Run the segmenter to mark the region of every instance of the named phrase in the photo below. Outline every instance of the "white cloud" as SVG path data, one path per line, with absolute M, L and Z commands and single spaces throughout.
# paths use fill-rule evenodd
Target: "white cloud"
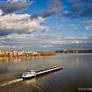
M 37 31 L 47 31 L 51 28 L 45 26 L 41 26 L 43 25 L 39 24 L 45 20 L 41 17 L 36 18 L 38 19 L 31 19 L 31 15 L 25 14 L 16 14 L 12 13 L 14 14 L 3 15 L 5 16 L 0 16 L 0 29 L 1 33 L 8 33 L 6 34 L 15 33 L 29 33 Z M 2 12 L 0 9 L 0 14 L 2 14 Z
M 83 23 L 88 24 L 92 23 L 92 19 L 85 21 L 83 21 Z
M 74 24 L 69 24 L 70 27 L 74 27 L 76 25 Z
M 88 47 L 92 48 L 92 37 L 86 37 L 78 36 L 80 37 L 76 36 L 77 37 L 73 36 L 65 36 L 53 34 L 39 34 L 41 35 L 37 34 L 20 34 L 22 35 L 18 34 L 9 34 L 11 35 L 1 36 L 0 39 L 0 49 L 4 49 L 2 48 L 9 49 L 13 49 L 11 48 L 16 49 L 31 50 L 53 50 L 65 48 L 70 48 L 74 49 L 72 48 L 77 48 L 78 45 L 78 48 L 90 48 Z M 73 46 L 75 47 L 72 47 Z
M 44 45 L 41 47 L 46 48 L 53 47 L 53 45 Z
M 92 29 L 92 25 L 86 25 L 85 27 L 85 31 L 86 29 L 87 31 L 91 29 Z
M 78 44 L 86 42 L 84 41 L 80 40 L 82 41 L 78 40 L 72 41 L 73 44 Z
M 2 12 L 4 11 L 0 10 L 0 16 L 4 13 Z
M 51 40 L 51 44 L 59 44 L 57 45 L 62 44 L 60 45 L 67 43 L 64 41 L 53 40 L 52 42 Z
M 75 31 L 78 31 L 78 29 L 75 24 L 68 24 L 68 27 Z

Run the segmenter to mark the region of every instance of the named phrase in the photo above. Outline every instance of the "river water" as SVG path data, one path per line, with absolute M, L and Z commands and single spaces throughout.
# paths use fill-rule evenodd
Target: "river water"
M 58 54 L 55 56 L 36 57 L 30 58 L 31 57 L 27 58 L 25 57 L 19 58 L 0 58 L 0 92 L 77 92 L 88 91 L 92 91 L 92 54 L 88 54 L 90 53 L 86 54 Z M 53 66 L 57 65 L 63 65 L 65 69 L 53 72 L 37 77 L 27 80 L 22 80 L 20 77 L 21 73 L 27 71 L 31 69 L 36 70 L 38 70 L 53 67 L 51 66 Z M 81 88 L 85 88 L 86 89 L 81 89 Z

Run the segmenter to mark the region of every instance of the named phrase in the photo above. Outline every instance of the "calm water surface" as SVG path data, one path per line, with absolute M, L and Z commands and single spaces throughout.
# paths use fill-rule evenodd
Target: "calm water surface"
M 77 89 L 82 88 L 92 88 L 92 54 L 58 54 L 55 56 L 51 56 L 32 58 L 34 59 L 30 58 L 11 58 L 13 59 L 5 58 L 0 58 L 0 92 L 76 92 L 80 91 Z M 63 68 L 65 69 L 54 72 L 46 74 L 42 76 L 37 77 L 32 79 L 23 81 L 23 80 L 20 79 L 20 76 L 22 72 L 27 71 L 31 69 L 38 70 L 48 68 L 56 65 L 60 65 L 61 64 L 65 67 Z M 3 85 L 4 84 L 6 85 Z

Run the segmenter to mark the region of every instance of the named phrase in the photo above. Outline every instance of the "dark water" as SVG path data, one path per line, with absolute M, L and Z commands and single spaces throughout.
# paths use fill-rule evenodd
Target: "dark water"
M 0 92 L 79 92 L 85 92 L 87 91 L 85 90 L 78 90 L 81 88 L 86 88 L 86 89 L 90 88 L 90 90 L 86 90 L 88 91 L 92 91 L 92 54 L 58 54 L 55 56 L 49 56 L 31 59 L 32 58 L 21 58 L 18 60 L 19 59 L 0 58 L 0 83 L 1 87 L 0 88 Z M 38 70 L 51 67 L 57 65 L 61 65 L 61 63 L 64 67 L 64 69 L 59 71 L 46 74 L 42 76 L 37 77 L 32 79 L 23 81 L 23 80 L 20 79 L 20 76 L 22 72 L 26 71 L 31 69 Z M 1 62 L 2 61 L 4 62 Z M 13 61 L 15 62 L 12 62 Z M 18 61 L 20 62 L 17 62 Z

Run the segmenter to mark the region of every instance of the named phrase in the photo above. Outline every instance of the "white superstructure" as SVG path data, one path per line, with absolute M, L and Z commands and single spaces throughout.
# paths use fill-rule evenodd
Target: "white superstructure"
M 36 76 L 36 72 L 32 70 L 31 71 L 25 72 L 23 73 L 21 77 L 24 78 L 28 78 Z

